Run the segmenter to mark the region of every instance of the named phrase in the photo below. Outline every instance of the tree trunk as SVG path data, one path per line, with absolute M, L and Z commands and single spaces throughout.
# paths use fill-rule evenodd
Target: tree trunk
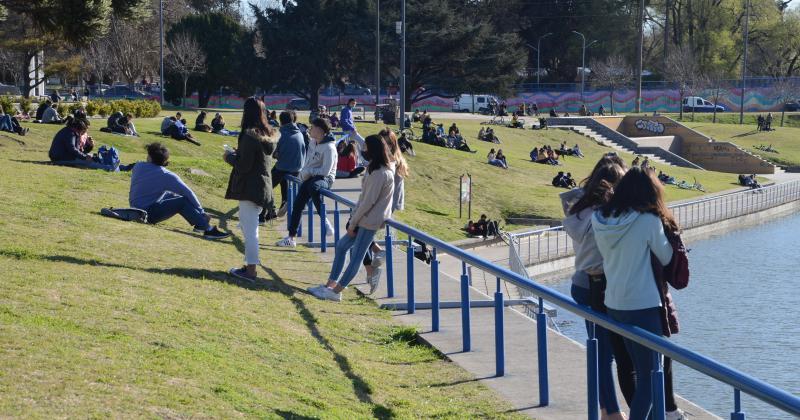
M 684 97 L 682 93 L 680 93 L 679 96 L 679 120 L 682 121 L 683 121 L 683 103 L 682 101 Z
M 319 100 L 320 96 L 319 94 L 320 86 L 314 86 L 316 87 L 312 87 L 309 93 L 309 105 L 311 110 L 317 109 L 319 105 Z
M 784 106 L 781 113 L 781 119 L 780 126 L 783 127 L 784 125 L 785 108 L 785 104 Z
M 610 91 L 610 109 L 611 115 L 614 115 L 614 91 L 613 87 Z
M 209 90 L 207 89 L 199 89 L 198 92 L 198 107 L 200 108 L 204 108 L 208 106 L 208 104 L 211 94 Z
M 183 79 L 183 91 L 182 100 L 181 102 L 183 107 L 186 108 L 186 100 L 187 88 L 188 76 L 184 74 Z

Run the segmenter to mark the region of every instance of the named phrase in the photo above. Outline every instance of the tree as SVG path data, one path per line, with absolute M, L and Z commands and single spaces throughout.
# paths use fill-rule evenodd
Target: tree
M 204 72 L 206 65 L 206 57 L 199 44 L 191 35 L 184 33 L 177 33 L 167 44 L 169 54 L 166 58 L 166 64 L 175 72 L 181 75 L 183 82 L 183 89 L 182 102 L 184 106 L 187 95 L 187 83 L 190 76 Z
M 605 61 L 594 61 L 591 65 L 591 76 L 595 84 L 609 89 L 609 95 L 611 106 L 611 114 L 614 115 L 614 94 L 615 90 L 628 85 L 634 80 L 634 73 L 632 68 L 628 63 L 623 56 L 619 55 L 609 56 Z
M 709 86 L 712 90 L 712 99 L 714 106 L 712 121 L 712 123 L 716 123 L 717 111 L 717 107 L 719 99 L 721 95 L 721 87 L 725 74 L 719 70 L 713 71 L 713 69 L 708 78 Z
M 19 63 L 22 59 L 21 52 L 11 49 L 5 48 L 7 49 L 0 49 L 0 74 L 4 77 L 8 75 L 13 85 L 18 86 L 22 83 L 22 72 Z M 0 80 L 4 80 L 1 77 Z
M 679 47 L 672 50 L 669 54 L 666 61 L 665 75 L 667 79 L 676 85 L 679 95 L 680 119 L 683 120 L 683 99 L 687 96 L 700 89 L 702 82 L 700 71 L 698 64 L 695 60 L 692 51 L 687 47 Z
M 90 44 L 87 48 L 83 50 L 82 54 L 84 58 L 84 62 L 88 65 L 87 71 L 97 77 L 98 84 L 102 84 L 106 78 L 111 75 L 114 67 L 108 43 L 106 40 L 96 40 Z
M 777 103 L 781 105 L 781 117 L 780 126 L 783 127 L 786 108 L 786 103 L 788 102 L 797 100 L 800 95 L 800 84 L 794 79 L 786 77 L 775 77 L 773 80 L 772 91 Z
M 144 74 L 148 63 L 148 55 L 156 54 L 154 50 L 150 50 L 147 45 L 141 42 L 144 33 L 148 30 L 147 25 L 115 20 L 112 24 L 111 30 L 107 39 L 107 45 L 113 65 L 114 70 L 118 76 L 123 78 L 132 89 L 137 80 Z

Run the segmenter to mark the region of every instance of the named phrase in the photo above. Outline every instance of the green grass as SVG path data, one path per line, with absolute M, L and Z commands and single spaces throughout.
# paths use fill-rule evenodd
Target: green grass
M 497 396 L 430 348 L 415 343 L 416 333 L 398 325 L 372 302 L 348 291 L 344 304 L 322 303 L 301 290 L 325 279 L 329 266 L 320 263 L 312 252 L 299 248 L 297 252 L 272 247 L 279 235 L 271 228 L 262 229 L 262 280 L 256 286 L 233 282 L 224 272 L 241 262 L 242 237 L 236 226 L 235 203 L 222 198 L 229 169 L 221 162 L 222 144 L 232 139 L 200 133 L 201 147 L 165 139 L 172 152 L 171 168 L 186 178 L 216 221 L 236 235 L 221 242 L 203 242 L 179 217 L 154 227 L 103 218 L 97 212 L 103 206 L 126 206 L 130 175 L 43 165 L 52 135 L 59 127 L 29 124 L 31 131 L 27 137 L 0 135 L 0 265 L 3 269 L 0 298 L 0 417 L 49 418 L 139 418 L 238 417 L 371 418 L 477 418 L 516 417 Z M 157 130 L 158 119 L 137 121 L 143 139 L 119 137 L 92 131 L 98 145 L 110 144 L 120 148 L 125 163 L 145 157 L 142 146 L 158 137 L 146 133 Z M 188 176 L 189 168 L 204 168 L 212 177 Z
M 563 215 L 558 194 L 566 190 L 550 185 L 552 177 L 560 170 L 570 172 L 579 180 L 587 176 L 601 155 L 613 149 L 599 145 L 591 139 L 568 131 L 555 129 L 538 131 L 496 127 L 495 131 L 502 142 L 499 146 L 507 157 L 510 169 L 505 170 L 486 164 L 486 156 L 490 148 L 498 149 L 498 145 L 477 140 L 477 134 L 481 126 L 479 121 L 456 120 L 457 124 L 473 149 L 478 151 L 474 154 L 417 143 L 414 145 L 417 156 L 408 158 L 413 174 L 406 182 L 406 210 L 396 215 L 399 219 L 448 240 L 464 238 L 461 228 L 466 224 L 466 208 L 462 219 L 458 219 L 459 174 L 471 173 L 473 181 L 473 219 L 485 212 L 492 219 L 515 217 L 561 219 Z M 736 188 L 736 175 L 672 167 L 658 167 L 674 177 L 692 182 L 694 176 L 710 193 Z M 569 157 L 564 160 L 564 165 L 557 167 L 530 162 L 529 153 L 532 148 L 548 144 L 556 148 L 565 140 L 569 147 L 579 144 L 586 157 L 582 159 Z M 666 192 L 668 201 L 679 200 L 703 195 L 698 191 L 690 191 L 668 186 Z M 362 124 L 359 129 L 365 133 L 375 132 L 378 128 L 375 124 Z M 454 121 L 436 120 L 447 128 Z M 622 154 L 627 163 L 633 161 L 633 156 Z M 508 230 L 519 226 L 507 225 Z M 415 134 L 422 130 L 415 126 Z
M 690 113 L 684 113 L 682 122 L 689 123 L 695 123 L 699 122 L 708 123 L 712 123 L 713 119 L 713 113 L 695 113 L 694 116 Z M 724 112 L 716 114 L 716 124 L 739 124 L 739 112 Z M 800 127 L 800 113 L 796 112 L 786 112 L 784 118 L 784 127 Z M 767 117 L 768 112 L 755 112 L 753 113 L 745 113 L 743 120 L 744 124 L 756 128 L 758 114 Z M 773 112 L 773 127 L 780 127 L 781 112 Z M 663 114 L 681 122 L 678 113 Z
M 717 140 L 732 142 L 770 161 L 783 166 L 800 166 L 800 127 L 781 127 L 775 126 L 775 131 L 765 132 L 758 132 L 755 125 L 696 123 L 686 123 L 686 125 L 712 137 Z M 771 144 L 779 153 L 765 152 L 754 147 L 761 145 L 767 146 Z

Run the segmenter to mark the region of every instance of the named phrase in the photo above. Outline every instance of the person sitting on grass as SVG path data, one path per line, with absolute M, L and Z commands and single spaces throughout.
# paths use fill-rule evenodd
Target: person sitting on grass
M 129 206 L 147 211 L 147 223 L 157 224 L 179 214 L 192 226 L 195 232 L 202 232 L 204 239 L 216 240 L 228 237 L 230 233 L 221 232 L 216 226 L 210 225 L 210 216 L 206 214 L 196 195 L 181 179 L 178 175 L 166 169 L 169 162 L 169 150 L 159 143 L 150 143 L 146 148 L 148 156 L 146 162 L 137 162 L 133 167 L 131 177 L 131 184 L 129 194 Z
M 377 232 L 383 228 L 387 219 L 391 218 L 395 183 L 388 147 L 383 139 L 377 135 L 370 135 L 365 140 L 365 151 L 369 164 L 367 173 L 362 182 L 362 190 L 357 204 L 347 225 L 347 234 L 338 241 L 332 266 L 328 279 L 327 284 L 309 288 L 308 291 L 317 298 L 337 302 L 341 301 L 341 293 L 356 276 Z M 349 254 L 349 262 L 345 270 L 345 259 Z
M 197 145 L 201 145 L 197 141 L 188 130 L 185 124 L 185 120 L 180 120 L 176 118 L 176 119 L 170 127 L 169 126 L 168 132 L 171 137 L 176 140 L 185 140 Z
M 459 135 L 459 136 L 455 137 L 453 144 L 453 148 L 457 149 L 456 150 L 468 152 L 472 153 L 473 152 L 468 145 L 466 139 Z
M 205 111 L 201 111 L 197 116 L 194 129 L 197 131 L 206 132 L 210 132 L 213 130 L 212 129 L 209 125 L 205 123 L 205 120 L 207 116 L 207 112 Z
M 42 115 L 41 122 L 45 124 L 60 124 L 64 123 L 64 121 L 57 112 L 55 103 L 45 108 Z
M 338 128 L 340 124 L 339 117 L 338 117 L 336 112 L 333 112 L 330 116 L 329 120 L 332 128 Z
M 555 109 L 556 108 L 551 108 L 551 110 L 549 112 L 549 116 L 552 117 L 558 117 L 557 113 Z
M 107 120 L 107 127 L 99 129 L 101 131 L 108 132 L 125 135 L 129 134 L 128 130 L 127 123 L 125 125 L 121 124 L 121 120 L 123 120 L 124 116 L 122 112 L 118 111 L 113 113 Z
M 412 115 L 412 121 L 415 122 L 420 122 L 420 113 L 419 109 L 415 109 L 415 110 Z
M 659 170 L 658 179 L 664 184 L 675 184 L 675 178 Z M 741 176 L 743 175 L 740 175 L 740 183 L 741 181 Z
M 398 139 L 398 145 L 402 153 L 407 153 L 411 156 L 415 156 L 415 151 L 414 153 L 413 145 L 406 137 L 406 133 L 402 133 Z
M 135 127 L 133 120 L 134 116 L 130 113 L 126 113 L 123 118 L 118 122 L 127 129 L 128 135 L 139 137 L 140 136 Z
M 534 147 L 529 154 L 530 158 L 532 162 L 537 162 L 538 160 L 539 155 L 538 148 Z
M 576 142 L 576 144 L 571 150 L 573 155 L 583 159 L 584 155 L 581 150 L 578 144 Z
M 52 164 L 93 169 L 102 169 L 108 171 L 115 171 L 117 168 L 111 165 L 107 165 L 96 161 L 86 148 L 87 143 L 82 144 L 81 138 L 88 133 L 88 121 L 81 118 L 69 118 L 67 125 L 56 133 L 53 140 L 48 154 Z
M 510 123 L 509 122 L 509 127 L 512 128 L 524 128 L 523 123 L 519 121 L 517 114 L 514 114 Z
M 505 163 L 501 160 L 497 159 L 497 153 L 496 153 L 494 148 L 493 147 L 487 155 L 487 162 L 491 165 L 499 167 L 504 169 L 508 169 L 508 168 Z
M 13 133 L 17 134 L 21 136 L 25 136 L 30 129 L 22 127 L 17 118 L 4 114 L 2 107 L 0 107 L 0 131 L 4 131 Z
M 497 221 L 493 221 L 489 219 L 486 214 L 481 214 L 479 221 L 472 224 L 472 230 L 470 233 L 468 227 L 468 232 L 473 235 L 477 236 L 481 236 L 485 239 L 489 236 L 497 236 L 500 232 L 499 225 Z
M 496 159 L 502 161 L 505 165 L 507 169 L 508 167 L 507 159 L 506 157 L 503 153 L 502 149 L 498 149 L 496 156 Z
M 342 141 L 337 145 L 338 158 L 337 163 L 336 178 L 354 178 L 359 176 L 366 168 L 357 165 L 356 148 L 352 142 Z
M 160 128 L 161 135 L 168 136 L 170 135 L 170 127 L 177 121 L 176 117 L 172 116 L 168 116 L 163 119 Z

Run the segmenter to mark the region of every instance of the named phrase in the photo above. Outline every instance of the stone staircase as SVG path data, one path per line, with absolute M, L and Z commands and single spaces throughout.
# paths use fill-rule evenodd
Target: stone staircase
M 631 149 L 613 141 L 607 137 L 595 131 L 591 128 L 584 126 L 570 126 L 568 129 L 592 139 L 599 144 L 621 151 L 649 158 L 649 161 L 656 165 L 678 166 L 652 153 L 643 153 L 638 146 L 635 151 Z

